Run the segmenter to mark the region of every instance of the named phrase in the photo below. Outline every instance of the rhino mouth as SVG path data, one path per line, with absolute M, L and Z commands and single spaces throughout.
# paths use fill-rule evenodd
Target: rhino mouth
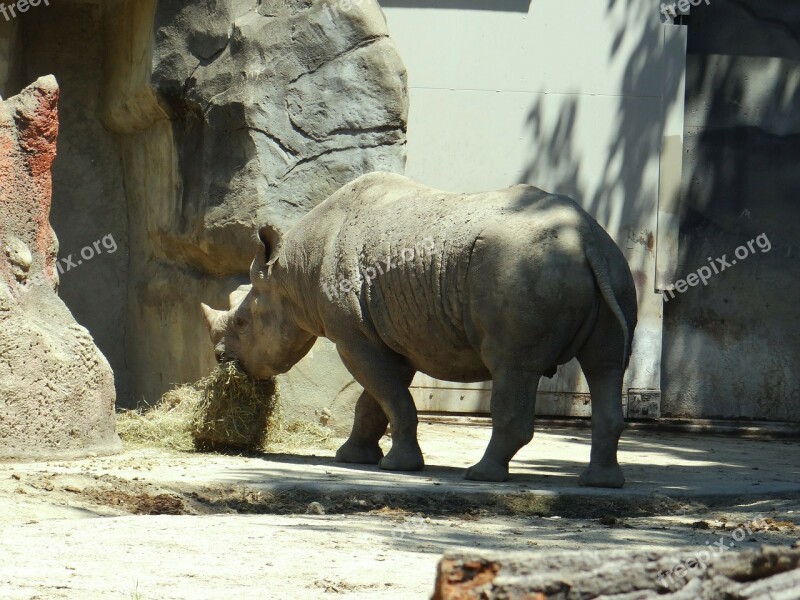
M 253 381 L 265 381 L 266 379 L 259 379 L 252 376 L 248 373 L 243 364 L 238 358 L 228 355 L 223 355 L 218 358 L 218 368 L 229 372 L 232 371 L 242 375 Z
M 215 357 L 217 364 L 220 368 L 224 368 L 232 366 L 238 371 L 245 373 L 244 365 L 241 362 L 237 357 L 227 353 L 223 352 L 216 352 Z

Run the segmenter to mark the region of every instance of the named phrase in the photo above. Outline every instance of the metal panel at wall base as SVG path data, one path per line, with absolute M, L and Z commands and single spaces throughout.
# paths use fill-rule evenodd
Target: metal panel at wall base
M 490 382 L 486 382 L 487 389 L 461 389 L 446 387 L 432 387 L 428 388 L 416 387 L 411 388 L 412 397 L 418 409 L 423 412 L 445 412 L 479 414 L 490 414 L 491 400 Z M 544 416 L 590 417 L 592 412 L 589 393 L 565 393 L 545 392 L 537 395 L 536 400 L 536 415 Z
M 484 382 L 467 389 L 440 386 L 430 387 L 412 387 L 410 391 L 419 411 L 438 413 L 445 412 L 479 414 L 491 414 L 491 382 Z M 589 393 L 549 392 L 539 392 L 536 397 L 536 416 L 591 417 L 591 399 Z M 630 389 L 622 395 L 622 405 L 624 418 L 655 419 L 660 418 L 660 407 L 661 395 L 659 390 Z
M 661 415 L 660 411 L 661 403 L 661 394 L 659 390 L 634 389 L 629 389 L 627 395 L 627 409 L 625 416 L 630 418 L 653 419 L 658 419 Z

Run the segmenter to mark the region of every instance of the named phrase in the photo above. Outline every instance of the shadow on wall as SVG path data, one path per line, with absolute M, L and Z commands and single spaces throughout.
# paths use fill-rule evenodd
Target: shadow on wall
M 672 46 L 679 41 L 668 42 L 666 46 L 661 43 L 663 26 L 656 19 L 647 19 L 643 29 L 641 16 L 629 9 L 627 21 L 619 25 L 608 63 L 616 59 L 622 45 L 631 43 L 626 37 L 636 35 L 635 50 L 629 52 L 634 58 L 626 65 L 622 89 L 620 89 L 616 123 L 616 140 L 609 149 L 603 172 L 603 181 L 589 198 L 581 183 L 580 170 L 581 154 L 573 139 L 579 104 L 579 96 L 565 101 L 554 126 L 545 127 L 544 101 L 540 99 L 530 109 L 528 119 L 532 145 L 536 152 L 519 183 L 532 183 L 543 174 L 555 171 L 560 182 L 556 191 L 579 198 L 586 210 L 595 215 L 599 222 L 612 226 L 610 233 L 616 237 L 625 227 L 614 230 L 613 225 L 621 213 L 626 223 L 641 223 L 652 210 L 652 198 L 645 197 L 644 181 L 654 150 L 660 149 L 664 128 L 662 116 L 670 107 L 659 105 L 657 111 L 642 110 L 641 98 L 651 96 L 655 74 L 663 74 L 663 94 L 665 98 L 674 98 L 685 66 L 674 58 L 680 55 Z M 608 12 L 613 12 L 621 0 L 609 0 Z
M 579 201 L 621 246 L 628 259 L 638 290 L 640 324 L 647 318 L 660 319 L 660 302 L 654 295 L 655 212 L 657 208 L 657 163 L 665 130 L 664 116 L 670 109 L 670 104 L 662 105 L 661 98 L 674 99 L 681 83 L 684 67 L 679 39 L 673 37 L 664 44 L 663 28 L 651 4 L 640 2 L 623 5 L 622 0 L 608 0 L 607 12 L 616 24 L 615 38 L 607 61 L 610 69 L 622 59 L 623 53 L 632 57 L 625 65 L 621 88 L 615 96 L 599 97 L 575 94 L 564 98 L 558 103 L 558 114 L 553 118 L 554 105 L 547 95 L 540 95 L 530 108 L 527 119 L 532 157 L 518 182 L 549 187 L 549 191 L 568 195 Z M 591 158 L 584 155 L 585 148 L 599 144 L 594 140 L 577 140 L 578 120 L 594 119 L 591 111 L 602 102 L 617 103 L 615 123 L 598 125 L 598 129 L 608 126 L 613 129 L 610 146 L 605 147 L 600 181 L 588 181 L 588 175 L 581 171 L 582 164 Z M 627 379 L 632 382 L 637 379 L 636 369 L 646 363 L 633 360 Z
M 768 251 L 758 248 L 745 260 L 669 301 L 664 308 L 662 371 L 662 416 L 696 418 L 753 418 L 800 421 L 800 325 L 797 320 L 796 298 L 800 295 L 800 252 L 796 195 L 800 182 L 796 166 L 800 161 L 800 7 L 781 0 L 721 0 L 697 9 L 690 15 L 680 241 L 677 277 L 683 278 L 715 258 L 733 255 L 736 248 L 765 233 L 771 243 Z M 685 65 L 672 59 L 681 53 L 659 43 L 658 22 L 650 19 L 646 28 L 620 26 L 609 62 L 613 61 L 622 45 L 635 42 L 618 101 L 616 137 L 605 161 L 602 181 L 589 196 L 581 165 L 585 159 L 576 136 L 576 124 L 586 109 L 579 95 L 562 102 L 559 114 L 552 119 L 544 96 L 531 107 L 528 120 L 533 156 L 520 182 L 535 183 L 557 180 L 554 190 L 580 199 L 617 240 L 636 238 L 639 232 L 625 228 L 646 221 L 655 201 L 645 177 L 665 135 L 662 115 L 670 107 L 641 108 L 654 72 L 663 74 L 663 98 L 674 98 Z M 641 300 L 653 290 L 642 287 L 637 272 L 651 264 L 646 253 L 628 254 Z M 619 9 L 620 0 L 608 0 L 608 12 Z
M 800 421 L 800 325 L 797 320 L 797 298 L 800 293 L 800 223 L 796 201 L 800 178 L 796 165 L 800 162 L 800 6 L 780 0 L 729 0 L 691 16 L 687 65 L 687 100 L 682 199 L 684 211 L 681 227 L 679 272 L 688 273 L 706 263 L 709 257 L 734 256 L 735 249 L 764 233 L 769 243 L 701 287 L 697 287 L 667 303 L 665 314 L 666 411 L 674 416 L 743 417 Z

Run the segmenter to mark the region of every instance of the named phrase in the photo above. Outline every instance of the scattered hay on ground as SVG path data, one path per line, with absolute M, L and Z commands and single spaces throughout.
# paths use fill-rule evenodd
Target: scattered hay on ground
M 316 424 L 296 421 L 285 425 L 281 423 L 279 393 L 275 380 L 256 381 L 230 363 L 216 368 L 206 377 L 190 385 L 182 385 L 166 393 L 154 406 L 142 409 L 120 411 L 117 417 L 117 430 L 121 438 L 130 445 L 157 447 L 179 451 L 195 451 L 245 452 L 252 451 L 291 452 L 310 447 L 334 450 L 340 440 L 332 440 L 332 430 Z
M 333 437 L 333 431 L 329 428 L 310 422 L 295 421 L 270 431 L 264 448 L 271 452 L 285 452 L 289 453 L 308 448 L 335 450 L 341 444 L 341 440 Z
M 195 448 L 190 431 L 190 425 L 194 419 L 194 415 L 201 400 L 202 392 L 191 385 L 182 385 L 166 393 L 156 405 L 134 410 L 122 410 L 117 414 L 116 423 L 117 433 L 126 443 L 138 446 L 154 446 L 179 451 L 190 451 Z

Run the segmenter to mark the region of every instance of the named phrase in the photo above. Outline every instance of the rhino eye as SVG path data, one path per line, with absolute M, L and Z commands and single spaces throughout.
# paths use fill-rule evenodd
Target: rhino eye
M 234 319 L 234 324 L 237 330 L 244 330 L 247 326 L 247 322 L 244 318 L 238 317 Z

